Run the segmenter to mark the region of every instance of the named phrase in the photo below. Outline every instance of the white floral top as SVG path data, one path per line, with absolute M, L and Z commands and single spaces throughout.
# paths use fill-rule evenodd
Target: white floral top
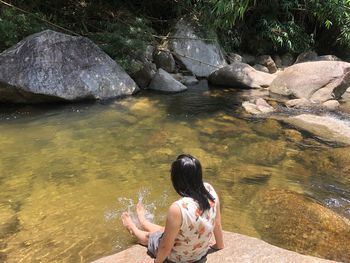
M 189 197 L 185 197 L 175 202 L 180 208 L 182 215 L 182 224 L 178 236 L 176 237 L 174 246 L 168 259 L 174 262 L 184 262 L 188 263 L 196 261 L 202 258 L 207 253 L 211 236 L 212 236 L 215 223 L 216 213 L 216 203 L 209 200 L 210 209 L 205 211 L 201 211 L 197 202 L 193 199 Z M 213 197 L 217 201 L 217 194 L 211 185 L 207 183 L 204 183 L 205 187 Z

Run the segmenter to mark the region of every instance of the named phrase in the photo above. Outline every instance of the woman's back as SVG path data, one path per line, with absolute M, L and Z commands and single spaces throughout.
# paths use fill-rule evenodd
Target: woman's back
M 175 202 L 181 210 L 182 218 L 182 222 L 180 230 L 175 240 L 174 246 L 168 258 L 170 260 L 174 262 L 192 262 L 201 259 L 208 251 L 210 239 L 212 235 L 215 224 L 216 212 L 216 200 L 218 200 L 216 192 L 210 184 L 204 183 L 206 188 L 215 200 L 214 201 L 208 200 L 210 205 L 210 209 L 203 211 L 200 210 L 199 205 L 195 200 L 189 197 L 184 197 Z

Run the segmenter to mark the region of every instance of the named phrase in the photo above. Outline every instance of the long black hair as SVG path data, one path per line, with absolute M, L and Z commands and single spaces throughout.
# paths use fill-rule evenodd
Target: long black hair
M 204 211 L 211 208 L 208 200 L 215 201 L 214 197 L 208 192 L 203 183 L 202 176 L 202 168 L 199 160 L 192 156 L 188 154 L 183 154 L 178 156 L 176 160 L 172 163 L 171 170 L 171 178 L 173 186 L 176 191 L 180 196 L 185 197 L 190 197 L 197 201 L 201 210 Z

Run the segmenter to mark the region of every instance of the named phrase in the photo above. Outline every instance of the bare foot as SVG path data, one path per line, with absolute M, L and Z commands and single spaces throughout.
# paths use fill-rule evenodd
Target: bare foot
M 145 221 L 146 221 L 145 216 L 145 210 L 143 205 L 142 202 L 138 202 L 136 207 L 136 211 L 138 219 L 141 225 L 142 226 L 143 226 Z
M 132 220 L 128 213 L 129 212 L 123 212 L 121 216 L 122 222 L 124 227 L 132 234 L 133 234 L 133 227 L 135 227 L 135 225 Z

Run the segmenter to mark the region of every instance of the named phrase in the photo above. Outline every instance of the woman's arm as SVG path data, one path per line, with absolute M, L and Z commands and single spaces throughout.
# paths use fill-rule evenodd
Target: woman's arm
M 174 245 L 175 239 L 178 234 L 179 231 L 182 223 L 182 217 L 180 209 L 174 202 L 170 207 L 168 213 L 164 232 L 163 236 L 160 242 L 158 250 L 157 257 L 154 262 L 157 263 L 162 263 L 167 258 L 171 251 Z
M 216 243 L 212 246 L 212 248 L 217 249 L 222 249 L 224 248 L 223 235 L 221 221 L 221 215 L 219 198 L 217 198 L 216 203 L 216 207 L 217 211 L 215 221 L 214 232 L 213 230 Z

